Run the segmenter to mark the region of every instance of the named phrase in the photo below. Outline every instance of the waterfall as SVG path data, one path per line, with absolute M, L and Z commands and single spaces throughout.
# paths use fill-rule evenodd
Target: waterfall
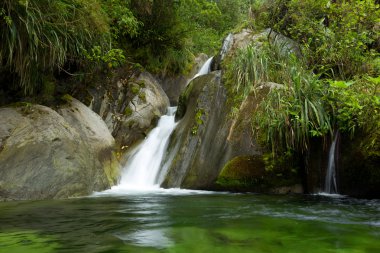
M 222 61 L 230 49 L 233 43 L 233 34 L 231 33 L 229 33 L 227 37 L 224 39 L 222 47 L 220 54 L 220 61 Z
M 210 57 L 203 65 L 196 75 L 190 80 L 192 80 L 199 76 L 207 74 L 210 72 L 211 65 L 213 58 L 214 57 Z
M 214 57 L 210 57 L 202 66 L 198 72 L 198 73 L 193 76 L 189 81 L 188 79 L 187 85 L 193 80 L 198 77 L 209 73 L 211 70 L 211 65 Z
M 335 135 L 330 147 L 328 160 L 328 164 L 326 173 L 324 191 L 325 193 L 334 194 L 338 193 L 337 189 L 336 176 L 336 160 L 335 155 L 336 157 L 336 149 L 338 136 L 338 132 L 335 132 Z
M 175 120 L 176 107 L 169 107 L 167 115 L 162 116 L 159 121 L 157 127 L 153 129 L 142 143 L 129 153 L 129 159 L 123 170 L 121 177 L 120 184 L 112 188 L 114 190 L 120 189 L 135 190 L 151 190 L 158 189 L 164 178 L 163 172 L 161 172 L 162 168 L 167 169 L 168 165 L 163 163 L 169 141 L 170 136 L 174 130 L 177 124 Z M 212 61 L 212 56 L 205 63 L 193 79 L 198 76 L 206 74 L 210 72 L 210 65 Z
M 159 174 L 162 162 L 170 136 L 176 125 L 174 118 L 176 110 L 176 107 L 169 107 L 167 115 L 161 117 L 156 128 L 151 131 L 143 142 L 131 152 L 132 154 L 124 168 L 119 187 L 130 189 L 141 189 L 139 190 L 158 188 L 161 182 L 157 182 L 157 178 Z

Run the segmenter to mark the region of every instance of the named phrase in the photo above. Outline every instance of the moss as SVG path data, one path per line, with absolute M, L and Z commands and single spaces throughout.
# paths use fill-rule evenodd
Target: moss
M 124 115 L 128 117 L 132 115 L 133 114 L 133 110 L 129 107 L 126 107 L 124 111 Z
M 138 94 L 141 88 L 138 84 L 132 84 L 131 90 L 132 94 L 136 95 L 137 94 Z
M 10 105 L 9 106 L 16 108 L 20 108 L 20 111 L 22 115 L 26 116 L 34 112 L 33 104 L 28 102 L 17 102 Z
M 300 182 L 300 180 L 296 171 L 277 167 L 269 169 L 265 167 L 267 162 L 263 159 L 263 156 L 239 156 L 229 161 L 224 167 L 218 177 L 216 183 L 217 186 L 224 190 L 243 191 L 266 192 L 272 192 L 277 188 L 287 186 L 292 186 Z
M 260 157 L 252 156 L 239 156 L 231 160 L 225 165 L 217 179 L 217 184 L 223 188 L 227 188 L 231 190 L 243 190 L 250 187 L 259 185 L 261 180 L 265 173 L 265 166 L 263 161 Z
M 62 100 L 68 103 L 71 103 L 73 101 L 73 97 L 68 94 L 66 94 L 62 96 L 61 99 Z
M 191 135 L 196 135 L 198 132 L 199 126 L 203 124 L 204 123 L 202 118 L 203 114 L 204 116 L 205 110 L 201 108 L 197 108 L 195 116 L 194 123 L 192 127 L 191 133 L 193 134 Z
M 138 96 L 140 100 L 144 102 L 145 104 L 147 100 L 146 99 L 146 94 L 144 92 L 140 92 Z
M 136 83 L 142 88 L 146 88 L 146 84 L 144 80 L 141 80 Z

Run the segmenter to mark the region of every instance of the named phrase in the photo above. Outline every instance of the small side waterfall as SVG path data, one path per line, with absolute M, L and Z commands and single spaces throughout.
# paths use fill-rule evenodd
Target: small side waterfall
M 338 193 L 336 178 L 336 149 L 339 132 L 335 132 L 335 135 L 332 143 L 331 144 L 329 152 L 328 164 L 326 172 L 325 183 L 324 188 L 324 192 L 330 194 L 334 194 Z
M 143 190 L 148 189 L 159 188 L 160 182 L 156 182 L 160 171 L 162 161 L 165 153 L 170 136 L 176 125 L 174 118 L 176 110 L 176 107 L 169 107 L 167 115 L 162 116 L 159 121 L 157 127 L 150 132 L 147 137 L 134 151 L 128 161 L 124 169 L 119 186 L 118 187 L 129 189 L 138 189 Z
M 207 74 L 210 72 L 211 65 L 213 58 L 214 57 L 210 57 L 203 65 L 196 75 L 190 80 L 192 80 L 199 76 Z

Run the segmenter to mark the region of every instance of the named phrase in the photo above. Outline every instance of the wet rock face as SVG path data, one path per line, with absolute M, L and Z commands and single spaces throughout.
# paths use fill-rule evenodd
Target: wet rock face
M 208 57 L 206 54 L 200 54 L 194 59 L 194 63 L 192 68 L 190 72 L 186 74 L 181 74 L 177 76 L 161 76 L 157 77 L 164 91 L 167 95 L 172 106 L 176 106 L 178 104 L 179 98 L 181 94 L 185 89 L 187 85 L 191 79 L 199 70 L 206 61 L 207 61 Z
M 100 191 L 108 188 L 115 184 L 119 174 L 119 165 L 113 153 L 114 140 L 101 118 L 74 98 L 66 105 L 59 110 L 60 114 L 47 107 L 36 105 L 29 105 L 18 107 L 0 108 L 0 199 L 40 199 L 63 198 L 87 195 L 95 191 Z
M 247 132 L 243 130 L 240 132 L 240 136 L 235 135 L 234 138 L 229 139 L 230 129 L 233 123 L 229 116 L 226 91 L 221 81 L 221 72 L 217 71 L 207 75 L 201 76 L 192 81 L 181 97 L 179 111 L 183 116 L 171 138 L 168 152 L 173 152 L 173 160 L 163 184 L 164 187 L 179 187 L 195 189 L 210 189 L 214 188 L 216 179 L 221 170 L 226 162 L 237 155 L 250 155 L 258 152 L 256 148 L 252 146 L 252 143 L 243 137 Z

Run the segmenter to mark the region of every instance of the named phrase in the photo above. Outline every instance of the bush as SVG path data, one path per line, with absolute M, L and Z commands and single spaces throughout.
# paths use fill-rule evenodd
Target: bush
M 104 37 L 100 35 L 108 32 L 108 26 L 105 18 L 97 1 L 83 0 L 21 0 L 23 1 L 4 0 L 0 6 L 0 60 L 2 65 L 0 65 L 0 71 L 5 72 L 14 73 L 18 77 L 16 82 L 18 86 L 22 88 L 25 94 L 30 94 L 34 93 L 41 82 L 41 77 L 43 73 L 51 73 L 57 69 L 61 69 L 65 62 L 78 60 L 83 57 L 83 49 L 89 48 L 96 43 L 101 44 Z
M 374 29 L 380 19 L 380 10 L 379 5 L 372 0 L 368 0 L 358 1 L 354 0 L 344 1 L 337 1 L 323 0 L 319 1 L 309 0 L 268 0 L 259 5 L 255 8 L 257 16 L 256 20 L 259 19 L 256 23 L 259 27 L 270 27 L 283 34 L 295 40 L 303 46 L 303 51 L 308 63 L 308 67 L 316 73 L 328 78 L 348 80 L 357 75 L 366 73 L 370 67 L 368 63 L 371 62 L 379 56 L 379 52 L 375 50 L 375 41 L 379 39 L 380 35 L 379 31 Z
M 272 88 L 267 95 L 259 104 L 252 118 L 252 125 L 257 138 L 261 140 L 265 146 L 267 143 L 272 148 L 273 154 L 281 153 L 287 150 L 293 150 L 304 151 L 308 149 L 309 142 L 309 138 L 313 136 L 324 136 L 331 131 L 330 118 L 325 108 L 323 100 L 324 94 L 324 88 L 322 83 L 317 78 L 304 68 L 298 58 L 281 45 L 271 45 L 265 42 L 263 46 L 252 45 L 245 49 L 237 52 L 226 72 L 227 82 L 232 88 L 235 97 L 240 98 L 240 102 L 247 97 L 250 92 L 256 90 L 266 83 L 271 82 L 279 83 L 283 87 Z

